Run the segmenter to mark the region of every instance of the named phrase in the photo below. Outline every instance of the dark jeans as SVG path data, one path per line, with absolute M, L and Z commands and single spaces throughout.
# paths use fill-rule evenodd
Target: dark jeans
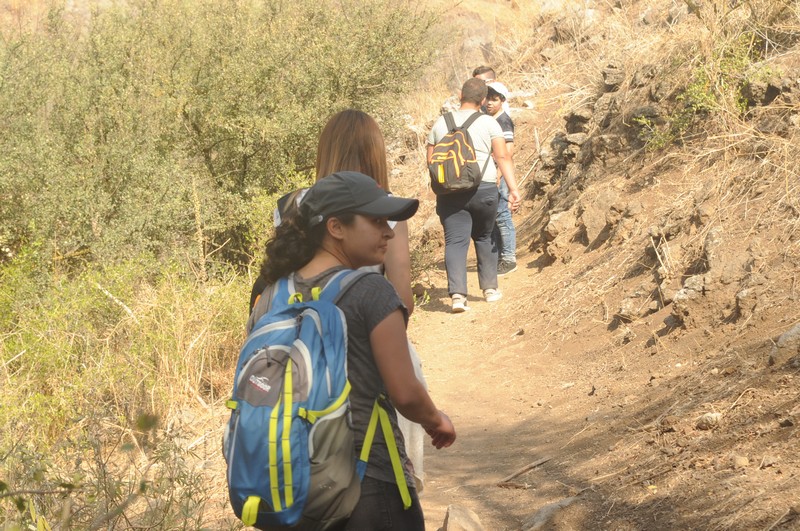
M 410 531 L 425 531 L 424 517 L 415 488 L 410 488 L 412 506 L 405 510 L 397 485 L 368 477 L 364 477 L 361 486 L 361 496 L 355 509 L 343 530 L 348 531 L 380 531 L 387 530 Z
M 512 218 L 508 200 L 509 190 L 505 180 L 501 179 L 499 190 L 499 199 L 494 234 L 495 240 L 499 248 L 499 260 L 516 263 L 516 233 Z
M 477 268 L 480 290 L 498 287 L 497 275 L 498 251 L 492 237 L 498 205 L 498 187 L 493 183 L 482 183 L 475 191 L 464 193 L 441 195 L 437 197 L 436 211 L 444 228 L 445 242 L 445 264 L 448 280 L 448 291 L 450 295 L 457 294 L 467 295 L 467 274 L 466 263 L 470 240 L 474 242 L 477 260 Z

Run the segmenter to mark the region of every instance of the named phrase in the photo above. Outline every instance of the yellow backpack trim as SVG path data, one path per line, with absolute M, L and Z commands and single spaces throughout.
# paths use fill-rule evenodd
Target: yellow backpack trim
M 278 421 L 278 415 L 282 398 L 279 399 L 270 415 L 269 443 L 269 468 L 271 488 L 272 507 L 275 512 L 282 510 L 278 480 L 277 447 L 277 440 L 276 436 Z
M 291 294 L 288 300 L 288 304 L 302 303 L 304 298 L 300 292 L 296 292 Z M 311 288 L 311 292 L 312 300 L 318 301 L 322 288 L 317 286 Z
M 293 478 L 291 458 L 291 446 L 290 437 L 291 433 L 292 411 L 293 388 L 292 377 L 292 366 L 291 359 L 287 359 L 286 374 L 284 381 L 284 399 L 283 410 L 284 408 L 282 445 L 284 466 L 284 479 L 285 503 L 287 509 L 293 505 Z
M 257 496 L 249 496 L 243 506 L 241 519 L 244 524 L 248 526 L 253 526 L 256 522 L 261 498 Z
M 300 408 L 298 412 L 299 416 L 307 420 L 312 425 L 320 418 L 331 413 L 341 407 L 347 399 L 351 390 L 351 386 L 348 380 L 346 383 L 342 393 L 330 406 L 322 410 L 308 410 L 304 408 Z
M 380 397 L 375 401 L 362 448 L 360 456 L 361 461 L 367 462 L 376 431 L 378 423 L 380 423 L 389 454 L 395 479 L 404 505 L 404 509 L 408 509 L 412 503 L 409 489 L 406 480 L 396 441 L 388 414 L 384 408 L 379 404 L 379 400 L 386 397 L 380 394 Z

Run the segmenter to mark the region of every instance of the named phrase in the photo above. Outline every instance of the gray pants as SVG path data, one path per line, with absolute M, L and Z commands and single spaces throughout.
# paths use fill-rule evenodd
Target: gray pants
M 498 205 L 498 187 L 493 183 L 482 183 L 479 188 L 471 192 L 443 195 L 437 197 L 436 211 L 444 228 L 445 242 L 445 264 L 448 280 L 448 291 L 450 295 L 457 294 L 467 295 L 467 272 L 466 263 L 470 240 L 474 242 L 477 260 L 477 268 L 480 290 L 498 287 L 497 277 L 498 249 L 492 237 Z

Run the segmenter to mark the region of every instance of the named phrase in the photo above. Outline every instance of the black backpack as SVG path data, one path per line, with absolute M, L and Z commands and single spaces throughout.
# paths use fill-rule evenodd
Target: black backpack
M 475 150 L 467 128 L 479 118 L 480 113 L 475 112 L 460 126 L 455 125 L 453 113 L 443 115 L 449 132 L 435 145 L 428 166 L 431 179 L 431 186 L 434 192 L 439 195 L 469 191 L 476 189 L 479 185 L 489 160 L 488 157 L 482 170 L 478 165 Z

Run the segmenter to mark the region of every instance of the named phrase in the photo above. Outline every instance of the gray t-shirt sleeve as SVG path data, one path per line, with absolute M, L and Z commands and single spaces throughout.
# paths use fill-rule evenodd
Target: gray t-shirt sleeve
M 342 297 L 338 305 L 348 318 L 348 334 L 351 330 L 351 320 L 353 325 L 360 328 L 360 332 L 364 337 L 368 338 L 374 328 L 383 321 L 386 317 L 397 309 L 401 309 L 404 313 L 404 317 L 407 321 L 407 313 L 402 302 L 391 284 L 381 274 L 368 274 L 354 282 Z
M 383 276 L 376 274 L 369 274 L 357 280 L 337 303 L 346 317 L 348 329 L 348 375 L 352 388 L 350 396 L 352 418 L 355 434 L 357 453 L 360 453 L 375 400 L 381 393 L 386 394 L 386 390 L 376 364 L 369 339 L 372 331 L 392 313 L 399 309 L 407 322 L 407 311 L 392 285 Z M 368 461 L 367 476 L 387 482 L 396 483 L 386 444 L 380 429 L 377 429 Z M 414 485 L 410 472 L 412 466 L 408 460 L 403 439 L 397 423 L 397 413 L 389 401 L 384 401 L 403 464 L 408 485 Z

